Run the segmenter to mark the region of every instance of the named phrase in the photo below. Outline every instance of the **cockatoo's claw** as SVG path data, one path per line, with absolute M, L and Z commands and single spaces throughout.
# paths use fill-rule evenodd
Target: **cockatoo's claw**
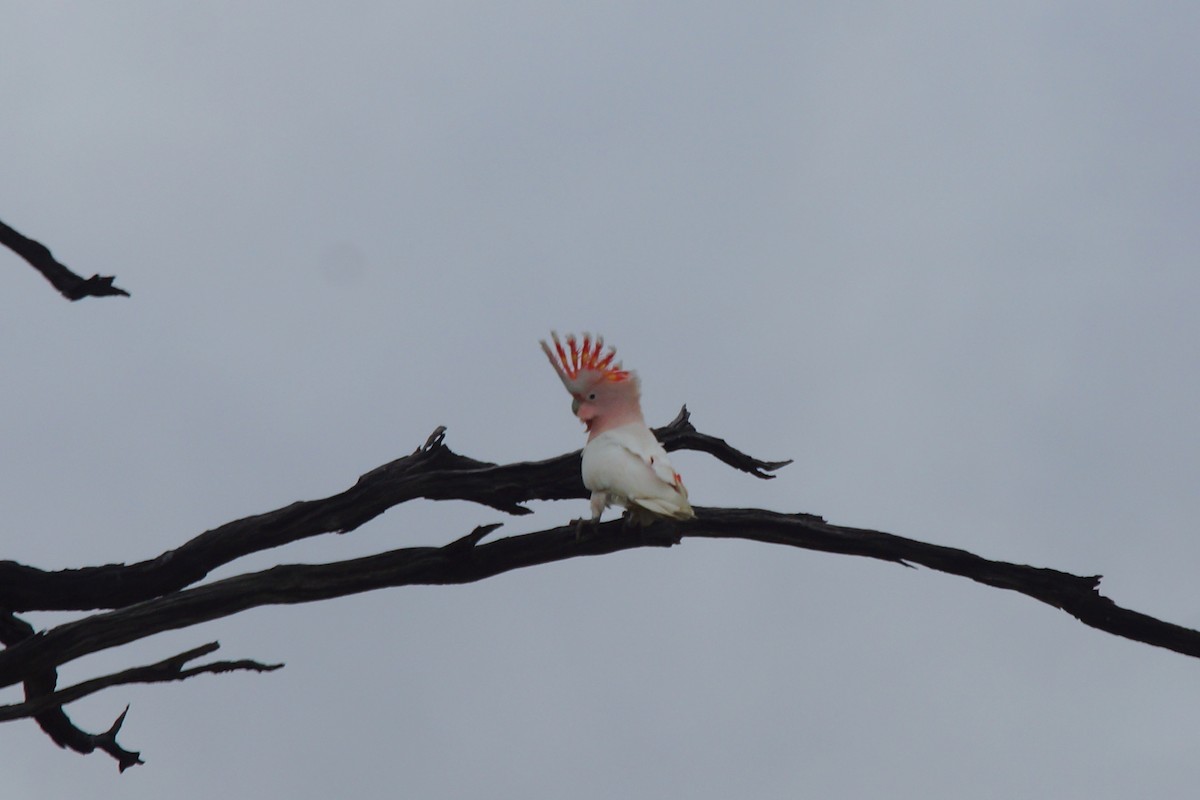
M 640 509 L 627 509 L 623 516 L 623 526 L 626 531 L 630 530 L 639 531 L 644 528 L 657 522 L 657 517 L 651 513 Z
M 585 529 L 590 529 L 590 533 L 594 535 L 598 532 L 599 520 L 588 518 L 580 518 L 570 521 L 575 528 L 575 540 L 577 543 L 583 540 L 583 533 Z

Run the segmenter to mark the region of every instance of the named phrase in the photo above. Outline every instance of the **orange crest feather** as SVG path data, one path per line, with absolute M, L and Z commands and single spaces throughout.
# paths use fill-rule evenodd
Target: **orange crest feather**
M 629 380 L 631 374 L 628 370 L 624 370 L 619 362 L 614 362 L 616 351 L 611 345 L 604 354 L 603 337 L 598 336 L 593 340 L 589 334 L 584 333 L 581 342 L 572 334 L 567 335 L 565 349 L 556 332 L 551 332 L 554 345 L 553 351 L 544 340 L 541 345 L 562 381 L 570 388 L 570 384 L 577 383 L 582 372 L 597 372 L 602 380 L 618 382 Z

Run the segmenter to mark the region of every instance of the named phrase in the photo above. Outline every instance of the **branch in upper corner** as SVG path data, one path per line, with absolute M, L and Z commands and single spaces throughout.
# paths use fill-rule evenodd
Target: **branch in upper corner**
M 129 296 L 128 292 L 113 285 L 115 277 L 94 275 L 86 279 L 76 274 L 56 259 L 46 246 L 21 234 L 0 220 L 0 242 L 25 260 L 36 269 L 67 299 L 74 301 L 90 296 L 98 297 L 109 296 Z

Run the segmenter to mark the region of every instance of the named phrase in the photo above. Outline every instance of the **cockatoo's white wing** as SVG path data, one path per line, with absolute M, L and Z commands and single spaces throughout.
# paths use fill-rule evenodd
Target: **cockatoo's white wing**
M 660 516 L 684 519 L 694 516 L 684 485 L 668 459 L 667 453 L 644 424 L 634 423 L 604 432 L 588 442 L 583 452 L 582 475 L 585 487 L 594 492 L 606 492 L 613 501 L 622 505 L 644 509 Z

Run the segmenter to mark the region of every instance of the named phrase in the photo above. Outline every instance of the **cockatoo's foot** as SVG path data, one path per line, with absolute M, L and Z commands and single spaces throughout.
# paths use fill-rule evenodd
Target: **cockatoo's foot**
M 636 509 L 627 513 L 623 520 L 623 533 L 639 545 L 662 546 L 672 546 L 681 542 L 681 536 L 675 520 L 657 515 L 644 509 Z
M 580 542 L 584 537 L 584 532 L 586 528 L 591 536 L 598 533 L 599 519 L 580 518 L 570 521 L 575 527 L 575 541 Z
M 640 509 L 630 509 L 626 511 L 623 517 L 623 526 L 626 530 L 630 529 L 639 530 L 655 523 L 659 518 L 652 513 L 639 508 Z

